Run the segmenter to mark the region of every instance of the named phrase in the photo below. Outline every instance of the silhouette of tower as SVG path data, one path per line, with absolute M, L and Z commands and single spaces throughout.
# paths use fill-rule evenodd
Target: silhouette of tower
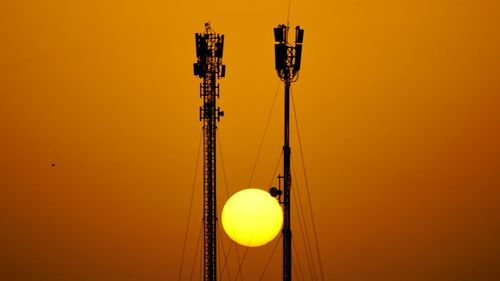
M 288 42 L 288 33 L 289 27 L 285 25 L 280 25 L 274 29 L 275 47 L 275 66 L 278 76 L 284 83 L 285 88 L 284 101 L 284 127 L 283 164 L 284 173 L 283 203 L 284 219 L 282 231 L 283 243 L 283 281 L 291 281 L 292 263 L 292 258 L 291 254 L 292 250 L 292 233 L 290 223 L 290 198 L 291 176 L 290 164 L 291 152 L 289 141 L 290 132 L 289 123 L 289 111 L 290 89 L 291 83 L 296 81 L 298 78 L 297 74 L 300 69 L 303 37 L 305 31 L 298 26 L 295 29 L 295 44 L 293 45 Z M 275 196 L 280 195 L 282 191 L 278 192 L 271 190 L 271 195 Z
M 195 37 L 197 62 L 194 65 L 194 75 L 197 76 L 202 80 L 200 84 L 200 97 L 203 103 L 199 111 L 200 121 L 202 122 L 203 138 L 203 215 L 204 237 L 203 263 L 204 277 L 204 281 L 216 281 L 216 227 L 217 223 L 216 208 L 216 135 L 217 123 L 223 115 L 223 111 L 215 104 L 219 96 L 219 85 L 217 80 L 225 76 L 225 65 L 222 65 L 222 60 L 224 39 L 224 35 L 216 34 L 211 28 L 209 23 L 205 23 L 205 29 L 204 33 L 196 33 Z

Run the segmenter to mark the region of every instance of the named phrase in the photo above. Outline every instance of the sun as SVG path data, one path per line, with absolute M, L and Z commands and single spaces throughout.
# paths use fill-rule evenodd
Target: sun
M 253 188 L 248 188 L 240 191 L 234 194 L 225 204 L 222 213 L 222 224 L 225 231 L 230 238 L 236 242 L 244 246 L 253 247 L 261 246 L 273 240 L 280 231 L 283 221 L 283 215 L 282 210 L 277 200 L 264 190 Z

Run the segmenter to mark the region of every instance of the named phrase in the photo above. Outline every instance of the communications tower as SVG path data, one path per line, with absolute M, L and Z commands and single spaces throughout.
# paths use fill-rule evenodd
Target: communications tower
M 224 36 L 216 33 L 212 30 L 209 23 L 205 23 L 205 31 L 202 33 L 195 33 L 196 51 L 197 60 L 194 64 L 194 75 L 201 79 L 200 86 L 200 97 L 203 103 L 199 110 L 199 118 L 202 123 L 203 137 L 203 213 L 204 239 L 203 262 L 204 281 L 216 281 L 216 227 L 217 223 L 216 206 L 216 135 L 217 123 L 224 114 L 217 105 L 217 100 L 219 97 L 219 85 L 217 80 L 225 76 L 225 67 L 222 63 Z
M 284 184 L 283 193 L 281 190 L 271 189 L 271 195 L 276 196 L 283 194 L 283 209 L 284 217 L 282 233 L 283 241 L 283 281 L 291 281 L 292 265 L 292 233 L 290 223 L 290 198 L 291 176 L 290 164 L 291 152 L 289 141 L 290 134 L 289 121 L 290 85 L 298 79 L 298 71 L 300 70 L 302 47 L 304 31 L 298 25 L 295 29 L 295 41 L 293 45 L 288 42 L 288 35 L 289 27 L 283 24 L 274 29 L 275 47 L 275 67 L 279 77 L 284 83 L 285 90 L 284 99 L 284 128 L 283 163 L 283 174 Z

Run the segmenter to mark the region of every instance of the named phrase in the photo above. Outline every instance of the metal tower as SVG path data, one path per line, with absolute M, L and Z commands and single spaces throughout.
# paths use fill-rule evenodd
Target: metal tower
M 203 136 L 203 214 L 204 236 L 204 256 L 203 260 L 204 276 L 204 281 L 216 281 L 216 227 L 217 223 L 216 208 L 216 133 L 217 123 L 223 115 L 223 111 L 215 104 L 219 96 L 219 85 L 217 80 L 225 76 L 225 67 L 222 63 L 224 36 L 215 33 L 211 28 L 209 23 L 206 23 L 204 33 L 196 33 L 195 37 L 197 61 L 194 65 L 194 75 L 203 80 L 200 84 L 200 98 L 202 98 L 203 104 L 199 110 L 200 121 L 202 122 Z
M 291 281 L 292 263 L 292 233 L 290 223 L 290 198 L 291 176 L 290 163 L 291 151 L 289 143 L 290 130 L 289 125 L 289 113 L 290 85 L 298 79 L 298 71 L 300 70 L 302 46 L 304 31 L 298 25 L 295 29 L 295 44 L 293 45 L 288 42 L 288 33 L 289 27 L 285 25 L 280 25 L 274 29 L 275 47 L 275 66 L 279 77 L 284 83 L 285 88 L 284 101 L 284 133 L 283 160 L 284 178 L 283 199 L 284 219 L 282 231 L 283 241 L 283 281 Z M 271 190 L 271 195 L 276 196 L 281 195 L 281 191 Z

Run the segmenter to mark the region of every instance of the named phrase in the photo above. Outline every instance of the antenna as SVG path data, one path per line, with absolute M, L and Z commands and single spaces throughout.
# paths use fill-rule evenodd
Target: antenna
M 275 66 L 279 79 L 284 82 L 285 90 L 284 124 L 283 167 L 284 171 L 283 199 L 284 219 L 282 231 L 283 241 L 283 281 L 291 281 L 292 265 L 292 244 L 291 240 L 292 234 L 290 223 L 290 201 L 291 173 L 290 166 L 291 150 L 289 145 L 290 127 L 289 129 L 290 89 L 291 83 L 298 79 L 297 75 L 301 65 L 301 58 L 304 30 L 297 26 L 295 29 L 295 42 L 292 46 L 288 41 L 289 26 L 282 24 L 274 28 L 275 50 Z M 277 196 L 281 197 L 281 190 L 277 191 L 275 188 L 270 191 L 272 196 Z
M 224 40 L 224 35 L 217 34 L 211 28 L 209 23 L 205 23 L 205 33 L 195 33 L 195 38 L 197 62 L 193 64 L 194 75 L 199 77 L 202 81 L 200 83 L 200 98 L 202 98 L 203 104 L 199 110 L 199 118 L 202 123 L 203 135 L 203 215 L 204 237 L 204 257 L 203 261 L 204 277 L 204 281 L 216 281 L 216 228 L 217 224 L 216 205 L 216 135 L 217 123 L 224 114 L 216 104 L 216 102 L 219 97 L 219 88 L 218 79 L 225 77 L 225 67 L 222 63 Z

